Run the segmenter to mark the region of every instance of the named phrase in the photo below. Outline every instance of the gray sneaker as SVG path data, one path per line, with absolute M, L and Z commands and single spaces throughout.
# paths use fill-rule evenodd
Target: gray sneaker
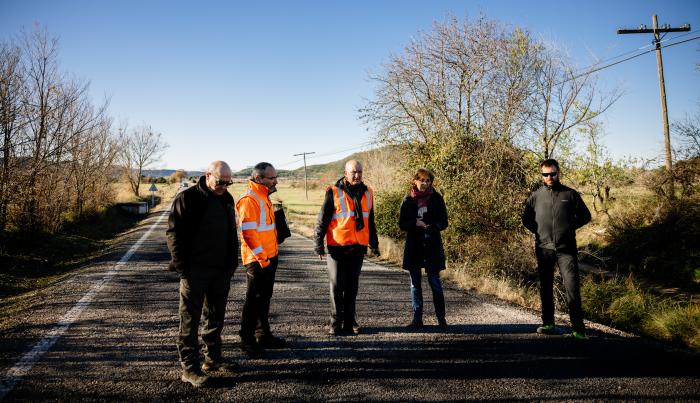
M 181 380 L 186 383 L 190 383 L 193 386 L 197 388 L 205 386 L 209 379 L 209 377 L 204 374 L 200 369 L 195 367 L 195 368 L 188 370 L 184 369 L 182 373 Z

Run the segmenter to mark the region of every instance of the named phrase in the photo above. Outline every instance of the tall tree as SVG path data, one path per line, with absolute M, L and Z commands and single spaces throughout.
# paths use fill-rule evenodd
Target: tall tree
M 143 171 L 159 161 L 168 146 L 162 138 L 162 134 L 153 130 L 150 125 L 142 124 L 142 125 L 128 131 L 126 127 L 120 129 L 120 134 L 119 149 L 117 155 L 118 164 L 122 167 L 124 175 L 127 180 L 134 195 L 139 197 L 139 189 L 142 179 L 142 175 Z
M 20 135 L 25 123 L 21 100 L 23 97 L 22 93 L 24 89 L 23 76 L 21 69 L 21 49 L 10 43 L 1 43 L 0 48 L 0 144 L 2 154 L 0 164 L 0 232 L 5 231 L 8 220 L 8 209 L 11 202 L 11 191 L 13 179 L 13 171 L 17 169 L 17 150 L 20 140 Z

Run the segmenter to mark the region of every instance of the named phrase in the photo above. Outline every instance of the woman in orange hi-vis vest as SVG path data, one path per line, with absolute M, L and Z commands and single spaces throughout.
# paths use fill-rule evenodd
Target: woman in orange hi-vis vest
M 262 161 L 253 168 L 248 185 L 248 191 L 239 198 L 236 207 L 240 222 L 242 263 L 246 269 L 247 288 L 239 334 L 241 339 L 241 347 L 249 356 L 260 356 L 265 348 L 281 348 L 285 346 L 285 341 L 271 333 L 268 317 L 278 261 L 278 249 L 274 210 L 268 195 L 276 191 L 277 172 L 271 164 Z
M 325 238 L 329 254 L 327 259 L 330 287 L 331 312 L 329 334 L 337 335 L 342 331 L 346 333 L 358 334 L 362 331 L 355 318 L 355 305 L 358 288 L 359 277 L 364 257 L 369 247 L 374 255 L 379 256 L 378 241 L 374 219 L 373 200 L 373 191 L 362 182 L 362 165 L 357 161 L 351 160 L 346 163 L 344 176 L 326 190 L 326 197 L 318 217 L 315 233 L 316 246 L 315 251 L 322 259 L 326 256 L 324 245 Z

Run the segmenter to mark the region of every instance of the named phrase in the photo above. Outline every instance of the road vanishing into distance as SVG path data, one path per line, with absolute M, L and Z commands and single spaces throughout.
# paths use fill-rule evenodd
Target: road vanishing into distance
M 411 333 L 403 328 L 411 319 L 408 274 L 397 268 L 366 262 L 361 275 L 357 319 L 366 332 L 357 336 L 332 337 L 326 334 L 329 311 L 326 265 L 314 255 L 312 242 L 296 234 L 281 245 L 280 265 L 271 308 L 272 331 L 290 342 L 286 349 L 268 351 L 264 358 L 247 358 L 238 346 L 238 331 L 245 287 L 245 272 L 239 268 L 234 275 L 224 331 L 224 354 L 242 364 L 239 373 L 216 375 L 208 388 L 196 389 L 182 382 L 175 343 L 178 325 L 178 277 L 167 270 L 169 257 L 165 237 L 167 212 L 155 212 L 124 237 L 124 241 L 82 270 L 51 287 L 3 302 L 0 323 L 0 401 L 155 401 L 434 401 L 507 400 L 700 400 L 700 360 L 697 354 L 681 351 L 594 325 L 586 343 L 563 336 L 538 336 L 534 332 L 539 322 L 539 314 L 445 284 L 449 330 L 441 333 L 435 325 L 429 288 L 425 283 L 426 328 Z

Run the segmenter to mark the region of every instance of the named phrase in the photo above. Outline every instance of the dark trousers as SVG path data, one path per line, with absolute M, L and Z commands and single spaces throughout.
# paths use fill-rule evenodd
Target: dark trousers
M 444 294 L 441 283 L 438 270 L 430 270 L 426 269 L 426 274 L 432 293 L 436 317 L 440 320 L 445 320 L 445 305 Z M 413 316 L 414 321 L 422 320 L 423 310 L 423 300 L 421 278 L 421 268 L 409 270 L 411 282 L 411 289 Z
M 327 262 L 330 285 L 330 294 L 331 312 L 330 325 L 334 327 L 343 327 L 349 330 L 356 323 L 355 319 L 356 307 L 356 299 L 358 291 L 359 277 L 363 262 L 364 255 L 359 253 L 351 253 L 337 258 L 327 255 Z
M 201 335 L 204 346 L 203 352 L 205 357 L 212 360 L 217 360 L 221 358 L 221 339 L 231 278 L 231 271 L 196 268 L 192 268 L 187 278 L 180 279 L 179 298 L 179 311 L 180 321 L 177 347 L 181 364 L 186 369 L 191 369 L 198 366 L 200 361 L 199 352 L 198 333 L 201 317 L 204 316 L 203 329 Z
M 566 292 L 568 307 L 573 330 L 583 332 L 585 329 L 583 321 L 583 316 L 580 292 L 580 283 L 576 251 L 557 251 L 548 249 L 544 249 L 537 247 L 536 253 L 540 283 L 540 293 L 542 309 L 542 319 L 544 324 L 554 324 L 554 303 L 553 288 L 554 266 L 558 265 Z
M 245 302 L 243 308 L 241 324 L 241 328 L 239 334 L 243 343 L 253 341 L 255 336 L 259 337 L 271 335 L 269 320 L 270 303 L 273 292 L 276 271 L 278 264 L 278 257 L 270 258 L 270 263 L 267 267 L 263 268 L 256 262 L 245 265 L 247 285 Z

